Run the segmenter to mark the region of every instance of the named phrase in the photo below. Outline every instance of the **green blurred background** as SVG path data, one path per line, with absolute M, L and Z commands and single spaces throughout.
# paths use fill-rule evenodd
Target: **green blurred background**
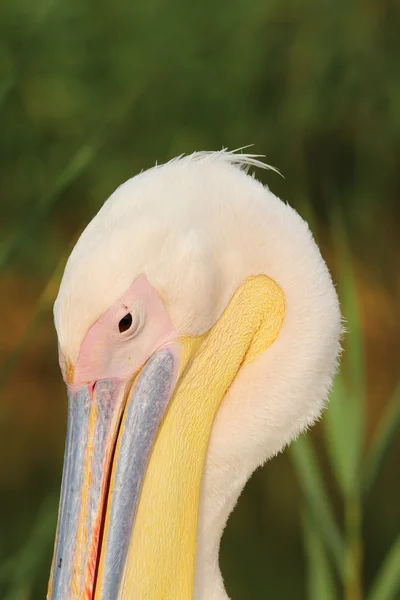
M 1 201 L 0 456 L 0 599 L 33 600 L 44 598 L 50 562 L 61 474 L 66 418 L 66 399 L 57 364 L 57 349 L 51 311 L 64 261 L 76 237 L 114 188 L 137 172 L 182 153 L 226 147 L 233 149 L 249 144 L 282 172 L 284 179 L 270 172 L 256 174 L 278 195 L 294 206 L 311 224 L 339 287 L 348 328 L 349 360 L 345 354 L 340 390 L 334 393 L 333 412 L 311 433 L 312 445 L 283 453 L 256 473 L 247 486 L 223 536 L 221 563 L 227 589 L 233 599 L 391 600 L 400 598 L 396 575 L 400 574 L 400 438 L 398 428 L 400 245 L 400 3 L 394 0 L 271 0 L 169 1 L 40 0 L 0 1 L 0 169 Z M 337 570 L 324 527 L 326 505 L 344 540 L 343 556 L 358 583 L 352 584 Z M 363 491 L 360 472 L 374 473 L 367 491 Z M 380 591 L 376 578 L 384 567 L 388 573 Z M 370 456 L 378 457 L 379 471 L 368 467 Z M 319 497 L 325 509 L 317 510 Z

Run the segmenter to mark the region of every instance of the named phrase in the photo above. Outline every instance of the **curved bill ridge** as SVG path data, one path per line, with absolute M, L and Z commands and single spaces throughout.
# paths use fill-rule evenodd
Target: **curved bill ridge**
M 177 353 L 173 347 L 159 349 L 145 364 L 130 390 L 119 380 L 113 379 L 97 381 L 93 389 L 88 385 L 68 390 L 68 422 L 61 496 L 54 554 L 47 598 L 53 600 L 116 600 L 122 576 L 142 484 L 153 443 L 175 384 L 178 368 Z M 107 527 L 111 519 L 113 527 Z
M 103 578 L 98 577 L 96 596 L 100 600 L 108 600 L 117 598 L 129 545 L 130 536 L 138 503 L 143 479 L 152 446 L 171 394 L 175 370 L 175 358 L 169 350 L 162 350 L 151 357 L 142 372 L 128 401 L 119 437 L 118 457 L 114 463 L 112 479 L 112 487 L 109 494 L 107 517 L 113 526 L 106 529 L 103 540 L 104 558 L 102 555 L 100 569 L 104 574 Z

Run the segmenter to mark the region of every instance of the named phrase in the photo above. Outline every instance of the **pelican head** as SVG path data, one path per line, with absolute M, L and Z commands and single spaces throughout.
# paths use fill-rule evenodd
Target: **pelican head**
M 111 195 L 80 237 L 68 260 L 54 309 L 61 369 L 68 391 L 68 424 L 59 514 L 48 596 L 52 600 L 227 600 L 217 560 L 223 528 L 250 474 L 321 416 L 336 367 L 341 329 L 338 299 L 327 268 L 307 226 L 300 216 L 247 173 L 250 166 L 266 167 L 254 157 L 225 152 L 199 153 L 157 166 L 127 181 Z

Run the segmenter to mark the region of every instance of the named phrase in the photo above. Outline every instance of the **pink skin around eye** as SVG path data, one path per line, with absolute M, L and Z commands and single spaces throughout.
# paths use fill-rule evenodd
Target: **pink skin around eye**
M 176 338 L 177 333 L 171 322 L 161 299 L 157 292 L 149 283 L 145 275 L 140 275 L 118 301 L 94 323 L 87 333 L 82 343 L 77 362 L 74 369 L 72 379 L 70 373 L 66 374 L 64 357 L 60 354 L 60 364 L 64 378 L 70 387 L 79 386 L 107 378 L 128 379 L 142 366 L 157 349 Z M 131 329 L 121 333 L 119 329 L 119 322 L 128 313 L 132 313 L 133 325 Z

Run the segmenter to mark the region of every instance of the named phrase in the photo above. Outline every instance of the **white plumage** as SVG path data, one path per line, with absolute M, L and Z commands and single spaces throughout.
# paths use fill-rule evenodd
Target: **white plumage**
M 337 296 L 329 273 L 307 225 L 297 213 L 246 172 L 251 167 L 266 167 L 254 157 L 221 151 L 182 157 L 137 175 L 118 188 L 107 201 L 83 233 L 69 259 L 55 307 L 55 319 L 60 345 L 70 362 L 76 361 L 83 338 L 90 327 L 123 293 L 137 276 L 143 272 L 162 298 L 173 323 L 179 333 L 199 334 L 209 329 L 217 320 L 240 283 L 251 275 L 265 274 L 275 280 L 284 292 L 286 303 L 284 324 L 277 340 L 255 361 L 242 369 L 217 413 L 212 432 L 202 485 L 196 565 L 195 600 L 227 600 L 218 564 L 219 544 L 223 529 L 242 489 L 254 469 L 279 451 L 321 415 L 336 368 L 341 330 L 341 319 Z

